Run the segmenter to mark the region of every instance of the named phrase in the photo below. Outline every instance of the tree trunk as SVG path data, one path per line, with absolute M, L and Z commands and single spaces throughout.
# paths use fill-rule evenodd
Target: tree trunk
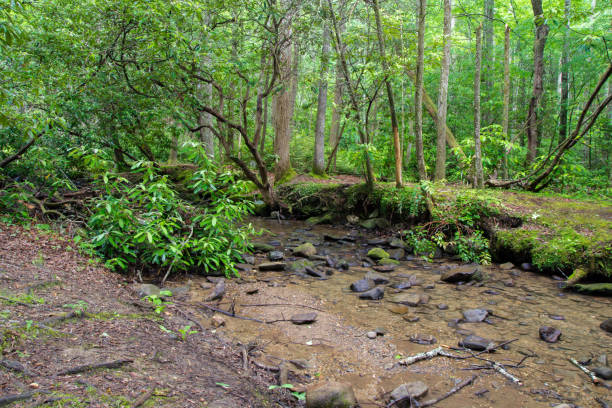
M 475 144 L 474 163 L 475 168 L 474 177 L 474 187 L 482 188 L 484 184 L 484 180 L 482 162 L 481 144 L 480 135 L 481 118 L 480 93 L 481 69 L 482 49 L 481 32 L 482 26 L 479 25 L 476 30 L 476 47 L 475 64 L 474 87 L 474 140 Z
M 200 140 L 209 159 L 214 161 L 215 153 L 214 136 L 210 128 L 212 125 L 212 118 L 209 114 L 204 112 L 200 112 L 198 116 L 198 126 L 205 126 L 200 129 Z M 204 98 L 208 99 L 208 104 L 212 106 L 212 84 L 206 84 L 205 89 L 206 94 Z
M 263 118 L 262 131 L 260 144 L 259 149 L 261 155 L 265 154 L 264 153 L 265 147 L 265 141 L 267 132 L 268 120 L 268 116 L 269 98 L 265 96 L 263 103 L 264 103 L 263 112 Z M 268 82 L 266 79 L 266 83 Z
M 330 145 L 335 147 L 339 143 L 340 135 L 340 125 L 343 108 L 343 97 L 344 83 L 342 71 L 342 66 L 339 55 L 336 56 L 335 72 L 336 80 L 335 78 L 334 99 L 332 110 L 332 119 L 330 128 L 329 139 Z M 329 156 L 332 163 L 331 169 L 334 173 L 336 170 L 336 162 L 337 152 Z M 344 22 L 339 22 L 338 27 L 341 37 L 344 30 Z
M 563 44 L 561 62 L 561 92 L 560 99 L 559 122 L 559 140 L 564 140 L 567 136 L 568 97 L 569 93 L 569 30 L 570 20 L 571 0 L 565 0 L 564 3 L 565 22 Z
M 510 77 L 509 73 L 510 61 L 510 28 L 507 24 L 505 27 L 504 46 L 504 74 L 503 103 L 502 126 L 502 131 L 505 139 L 509 141 L 509 117 L 510 95 Z M 508 153 L 507 149 L 504 149 L 503 174 L 503 179 L 508 179 Z
M 483 32 L 484 36 L 483 53 L 483 58 L 485 64 L 482 70 L 482 79 L 484 83 L 484 93 L 483 126 L 490 126 L 493 122 L 493 108 L 492 100 L 495 94 L 493 89 L 494 85 L 494 73 L 493 68 L 495 59 L 494 46 L 494 0 L 484 0 L 484 15 Z
M 177 160 L 178 148 L 178 135 L 174 134 L 171 141 L 171 146 L 168 160 L 169 164 L 176 164 Z
M 418 13 L 417 17 L 418 21 L 418 41 L 417 62 L 415 88 L 415 139 L 419 180 L 426 180 L 427 176 L 424 157 L 423 140 L 423 122 L 422 118 L 423 106 L 423 81 L 424 59 L 424 39 L 425 27 L 426 5 L 427 0 L 418 0 Z
M 389 77 L 389 66 L 386 60 L 385 50 L 385 46 L 379 7 L 378 0 L 373 0 L 372 3 L 374 11 L 376 23 L 378 42 L 383 71 L 387 74 L 385 78 L 385 82 L 391 118 L 395 159 L 395 171 L 396 187 L 402 187 L 402 156 L 398 124 L 392 87 Z
M 315 145 L 313 171 L 316 174 L 323 175 L 325 172 L 324 151 L 325 133 L 325 125 L 327 102 L 328 80 L 328 69 L 330 49 L 330 36 L 329 27 L 324 14 L 323 19 L 323 25 L 320 75 L 319 82 L 319 88 L 315 134 Z
M 450 63 L 451 32 L 452 8 L 451 0 L 444 0 L 444 38 L 443 55 L 441 65 L 441 71 L 438 98 L 438 109 L 436 121 L 437 130 L 436 163 L 434 179 L 438 181 L 445 179 L 446 171 L 446 127 L 448 86 Z
M 536 28 L 534 44 L 534 58 L 533 89 L 532 96 L 530 100 L 526 127 L 527 133 L 527 150 L 526 164 L 530 165 L 536 157 L 539 136 L 537 112 L 543 91 L 544 57 L 544 51 L 547 38 L 549 32 L 549 28 L 543 15 L 542 0 L 531 0 L 534 17 L 534 21 Z

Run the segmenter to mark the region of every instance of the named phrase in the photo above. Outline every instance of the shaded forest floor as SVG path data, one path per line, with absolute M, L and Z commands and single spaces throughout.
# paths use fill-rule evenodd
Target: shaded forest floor
M 127 407 L 203 407 L 268 407 L 275 399 L 287 407 L 293 406 L 295 399 L 282 390 L 268 391 L 267 385 L 277 381 L 270 373 L 251 367 L 244 373 L 240 348 L 223 341 L 208 330 L 204 331 L 190 312 L 177 306 L 178 302 L 168 306 L 161 315 L 155 313 L 150 303 L 141 301 L 132 284 L 76 252 L 72 243 L 58 235 L 0 224 L 0 407 L 11 395 L 22 399 L 14 406 Z M 187 325 L 198 331 L 181 340 L 179 330 Z M 101 363 L 115 363 L 113 368 L 83 369 L 83 365 L 95 365 Z M 75 368 L 78 373 L 70 374 L 65 372 Z M 165 332 L 161 325 L 173 333 Z

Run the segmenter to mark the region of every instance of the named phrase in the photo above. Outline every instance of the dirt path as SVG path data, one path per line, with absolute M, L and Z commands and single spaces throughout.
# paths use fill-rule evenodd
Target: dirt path
M 284 391 L 268 391 L 267 386 L 277 381 L 275 376 L 251 366 L 247 375 L 243 371 L 240 349 L 220 339 L 209 331 L 202 332 L 188 317 L 192 313 L 175 305 L 168 306 L 161 315 L 156 314 L 148 303 L 139 301 L 132 284 L 78 254 L 70 243 L 58 236 L 1 225 L 0 230 L 0 360 L 0 400 L 12 395 L 25 397 L 14 406 L 35 406 L 106 407 L 133 407 L 141 398 L 143 407 L 249 407 L 278 406 L 270 401 L 279 401 L 286 407 L 294 406 L 295 399 Z M 118 368 L 86 370 L 75 374 L 60 375 L 62 371 L 85 365 L 119 361 L 128 360 Z M 181 340 L 178 331 L 187 325 L 198 331 Z M 173 333 L 164 332 L 161 325 Z M 63 319 L 68 313 L 73 318 Z

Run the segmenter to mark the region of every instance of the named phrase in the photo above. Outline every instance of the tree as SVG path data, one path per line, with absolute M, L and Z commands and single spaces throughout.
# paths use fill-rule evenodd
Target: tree
M 509 117 L 510 95 L 510 28 L 507 24 L 505 27 L 504 44 L 504 77 L 503 81 L 504 85 L 503 90 L 503 102 L 502 125 L 502 132 L 505 138 L 509 138 Z M 508 179 L 508 150 L 504 148 L 503 169 L 503 175 L 504 179 Z
M 450 65 L 450 61 L 452 6 L 451 0 L 444 0 L 444 40 L 439 89 L 438 96 L 438 110 L 436 119 L 437 135 L 436 155 L 435 180 L 443 180 L 446 176 L 446 125 L 448 85 Z
M 425 24 L 427 0 L 417 0 L 418 9 L 417 14 L 418 29 L 417 50 L 416 81 L 415 79 L 415 140 L 417 159 L 418 174 L 420 180 L 427 180 L 427 175 L 424 156 L 423 139 L 423 119 L 422 115 L 423 109 L 423 82 L 424 60 L 424 46 Z
M 561 62 L 561 89 L 559 113 L 559 140 L 564 140 L 567 136 L 568 97 L 569 93 L 569 32 L 570 18 L 571 0 L 564 0 L 564 13 L 565 23 L 563 40 Z
M 320 175 L 325 173 L 324 151 L 325 131 L 325 122 L 327 106 L 328 74 L 330 47 L 330 31 L 328 22 L 326 20 L 326 13 L 322 10 L 323 23 L 322 36 L 322 46 L 320 62 L 319 92 L 318 97 L 315 133 L 315 144 L 313 172 Z
M 392 86 L 391 80 L 389 78 L 389 65 L 386 59 L 385 50 L 385 46 L 379 7 L 378 0 L 373 0 L 372 4 L 375 16 L 379 50 L 382 63 L 382 67 L 385 74 L 385 82 L 391 118 L 395 159 L 395 171 L 396 187 L 402 187 L 402 156 L 398 123 Z
M 481 74 L 482 46 L 481 33 L 482 25 L 479 25 L 476 30 L 476 46 L 475 63 L 474 86 L 474 182 L 473 180 L 474 187 L 482 188 L 484 184 L 480 134 L 481 118 L 480 90 Z
M 482 71 L 482 79 L 484 83 L 484 99 L 483 120 L 485 127 L 493 123 L 493 105 L 492 100 L 495 94 L 494 89 L 494 64 L 495 60 L 494 37 L 494 13 L 495 9 L 494 0 L 484 0 L 483 43 L 483 60 L 486 62 Z

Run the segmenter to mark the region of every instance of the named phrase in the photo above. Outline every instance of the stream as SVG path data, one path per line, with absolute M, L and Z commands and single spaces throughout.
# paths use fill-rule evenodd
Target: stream
M 612 316 L 611 298 L 585 296 L 561 290 L 557 279 L 518 269 L 509 264 L 481 267 L 486 278 L 482 282 L 463 284 L 441 282 L 441 274 L 461 264 L 444 258 L 428 262 L 414 256 L 403 256 L 393 271 L 375 272 L 390 282 L 378 284 L 386 290 L 381 300 L 364 300 L 349 287 L 374 269 L 363 262 L 368 250 L 378 246 L 390 252 L 389 237 L 346 226 L 311 226 L 299 221 L 280 221 L 256 218 L 255 225 L 268 231 L 255 240 L 273 246 L 284 255 L 285 271 L 259 271 L 255 266 L 268 261 L 269 253 L 256 253 L 253 265 L 240 265 L 242 277 L 227 281 L 224 297 L 220 301 L 206 303 L 224 310 L 233 310 L 237 315 L 275 323 L 262 323 L 216 314 L 217 322 L 203 311 L 200 317 L 202 325 L 209 327 L 228 340 L 252 348 L 251 359 L 261 366 L 277 367 L 283 362 L 290 370 L 288 380 L 296 389 L 302 389 L 310 383 L 333 380 L 351 383 L 361 407 L 385 406 L 389 399 L 389 393 L 402 383 L 421 380 L 429 387 L 428 399 L 444 394 L 462 380 L 476 374 L 474 383 L 439 403 L 436 407 L 549 407 L 564 403 L 585 407 L 598 407 L 595 396 L 612 402 L 612 392 L 595 384 L 567 360 L 571 357 L 583 361 L 593 360 L 588 367 L 603 366 L 606 354 L 612 358 L 612 336 L 599 327 L 601 322 Z M 469 369 L 488 363 L 474 358 L 459 360 L 439 356 L 407 366 L 397 363 L 404 357 L 428 351 L 441 345 L 458 348 L 458 342 L 472 333 L 497 343 L 517 339 L 503 348 L 479 356 L 510 366 L 526 358 L 519 368 L 508 367 L 507 371 L 523 382 L 520 387 L 492 369 Z M 321 259 L 312 261 L 325 278 L 312 277 L 300 270 L 296 273 L 289 270 L 290 263 L 306 259 L 292 255 L 292 248 L 306 242 L 314 244 Z M 190 293 L 190 302 L 204 302 L 215 286 L 206 277 L 193 278 Z M 559 342 L 549 343 L 540 339 L 539 330 L 544 325 L 561 331 Z M 316 312 L 316 321 L 308 324 L 292 324 L 291 316 Z M 390 301 L 413 293 L 419 304 L 413 307 Z M 463 311 L 479 308 L 473 313 L 480 322 L 464 322 Z M 408 289 L 398 289 L 391 287 L 403 282 L 411 282 Z M 328 267 L 322 257 L 329 257 L 334 268 Z M 468 355 L 463 351 L 449 349 L 455 354 Z

